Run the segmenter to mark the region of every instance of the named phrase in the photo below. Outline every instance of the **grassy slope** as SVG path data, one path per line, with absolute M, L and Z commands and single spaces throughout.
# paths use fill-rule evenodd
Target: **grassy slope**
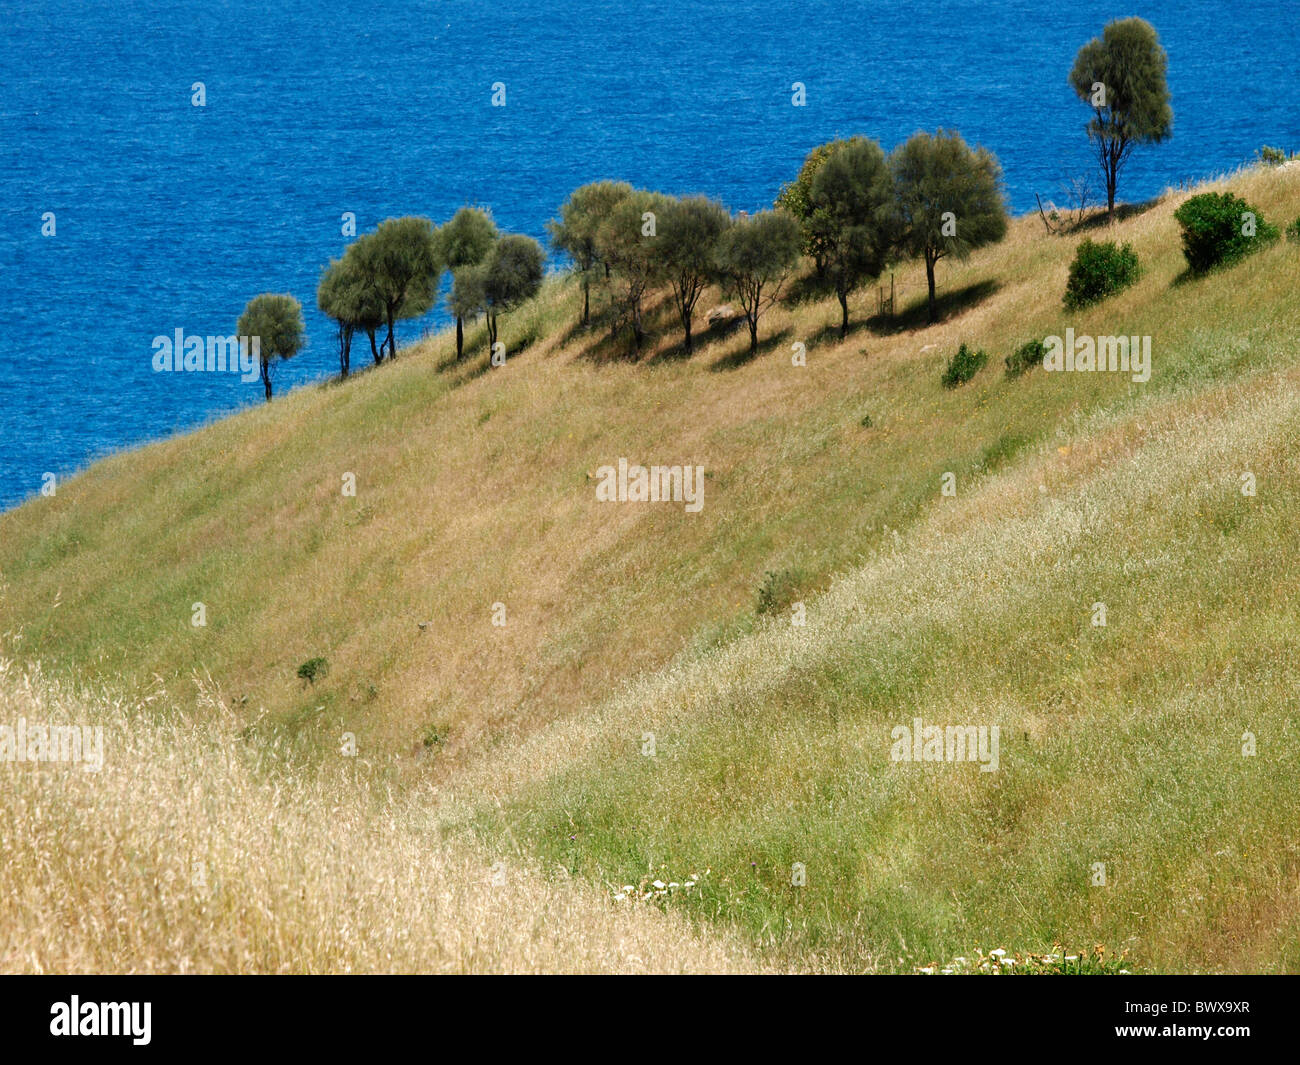
M 588 885 L 574 885 L 516 863 L 493 870 L 484 854 L 466 841 L 442 839 L 430 807 L 418 790 L 394 801 L 370 791 L 363 763 L 345 762 L 286 770 L 284 748 L 233 745 L 225 713 L 200 723 L 152 718 L 157 708 L 74 690 L 0 659 L 0 709 L 3 719 L 99 726 L 104 730 L 104 765 L 98 773 L 60 765 L 20 768 L 4 786 L 0 832 L 0 972 L 447 972 L 754 972 L 761 968 L 734 936 L 695 936 L 681 918 L 652 911 L 626 912 Z
M 562 282 L 506 324 L 503 338 L 517 354 L 502 370 L 448 367 L 447 337 L 434 338 L 350 383 L 313 388 L 193 434 L 102 462 L 46 499 L 0 517 L 0 624 L 19 653 L 141 689 L 210 671 L 227 703 L 320 753 L 347 728 L 399 774 L 437 781 L 488 837 L 611 882 L 636 881 L 648 867 L 711 866 L 713 885 L 692 911 L 737 922 L 793 959 L 819 954 L 836 965 L 902 967 L 986 946 L 1101 940 L 1154 968 L 1300 968 L 1293 760 L 1286 731 L 1295 706 L 1293 545 L 1298 308 L 1294 246 L 1276 245 L 1222 276 L 1175 285 L 1182 268 L 1171 196 L 1119 226 L 1146 267 L 1139 285 L 1090 312 L 1066 317 L 1058 303 L 1074 241 L 1045 237 L 1036 218 L 1016 221 L 1005 243 L 947 268 L 940 282 L 961 310 L 939 325 L 883 336 L 864 328 L 838 343 L 834 302 L 783 304 L 764 323 L 767 351 L 746 362 L 743 336 L 711 337 L 690 361 L 676 358 L 671 332 L 640 366 L 610 360 L 599 338 L 571 334 L 577 292 Z M 1152 335 L 1156 372 L 1145 387 L 1115 375 L 1002 377 L 1000 359 L 1021 341 L 1064 330 Z M 1003 772 L 890 764 L 888 729 L 918 714 L 937 723 L 1002 722 Z M 597 505 L 590 475 L 615 459 L 706 466 L 705 509 Z M 765 570 L 797 570 L 814 618 L 806 630 L 758 623 L 753 602 Z M 1300 168 L 1243 174 L 1231 183 L 1275 222 L 1300 213 Z M 942 363 L 961 340 L 989 349 L 992 365 L 961 390 L 939 388 Z M 328 656 L 331 674 L 306 691 L 293 670 L 312 655 Z M 808 864 L 808 888 L 784 888 L 791 861 Z M 1111 886 L 1088 889 L 1091 862 L 1107 861 Z M 919 295 L 924 280 L 913 266 L 899 272 L 904 294 Z M 432 731 L 439 737 L 433 760 L 406 757 Z M 660 736 L 656 762 L 637 753 L 646 729 Z M 1240 733 L 1260 736 L 1260 757 L 1240 758 Z M 1260 495 L 1242 498 L 1235 478 L 1255 471 Z M 1096 599 L 1108 602 L 1108 629 L 1087 624 Z M 958 474 L 958 498 L 939 498 L 942 472 Z M 790 366 L 792 341 L 808 343 L 809 366 Z M 207 629 L 189 625 L 191 602 L 207 603 Z M 357 473 L 357 498 L 339 494 L 342 473 Z M 491 627 L 493 602 L 507 604 L 507 627 Z

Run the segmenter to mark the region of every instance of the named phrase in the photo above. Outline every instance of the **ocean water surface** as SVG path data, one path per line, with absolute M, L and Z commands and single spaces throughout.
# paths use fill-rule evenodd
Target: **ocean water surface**
M 343 251 L 342 215 L 352 211 L 362 232 L 391 215 L 420 212 L 440 222 L 465 202 L 490 207 L 500 227 L 545 239 L 544 225 L 574 186 L 612 177 L 671 193 L 705 192 L 737 210 L 767 207 L 812 146 L 837 136 L 864 133 L 890 148 L 917 129 L 953 128 L 999 155 L 1013 211 L 1031 210 L 1035 193 L 1059 198 L 1061 181 L 1094 166 L 1083 130 L 1088 115 L 1065 81 L 1076 50 L 1111 18 L 1138 14 L 1155 24 L 1167 52 L 1176 126 L 1168 144 L 1136 151 L 1121 181 L 1122 199 L 1145 199 L 1170 185 L 1234 169 L 1264 144 L 1300 150 L 1300 11 L 1294 0 L 1224 3 L 1153 0 L 1133 8 L 1090 2 L 1051 6 L 1028 0 L 925 0 L 891 5 L 733 0 L 714 3 L 428 0 L 379 4 L 357 0 L 5 0 L 0 6 L 0 301 L 8 348 L 0 363 L 0 507 L 38 492 L 44 472 L 67 473 L 106 453 L 188 428 L 261 399 L 261 386 L 228 374 L 155 374 L 150 343 L 159 334 L 230 334 L 247 299 L 262 291 L 290 291 L 304 304 L 309 346 L 277 373 L 277 393 L 337 371 L 333 329 L 314 306 L 320 268 Z M 446 323 L 442 310 L 401 328 L 404 341 Z M 791 106 L 793 83 L 806 86 L 806 107 Z M 506 87 L 506 107 L 490 106 L 495 82 Z M 204 84 L 206 106 L 191 104 L 195 82 Z M 47 211 L 55 217 L 55 235 L 41 235 Z

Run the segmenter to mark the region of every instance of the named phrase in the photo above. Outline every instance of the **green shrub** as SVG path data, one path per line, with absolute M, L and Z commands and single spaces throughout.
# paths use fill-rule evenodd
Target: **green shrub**
M 1184 255 L 1193 273 L 1200 274 L 1221 265 L 1233 263 L 1277 239 L 1278 231 L 1244 200 L 1230 193 L 1205 193 L 1190 197 L 1173 215 L 1181 226 Z
M 1300 243 L 1300 217 L 1299 217 L 1287 227 L 1286 234 L 1288 242 Z
M 1070 267 L 1066 291 L 1063 301 L 1067 310 L 1076 310 L 1115 294 L 1132 285 L 1140 275 L 1138 259 L 1130 244 L 1119 246 L 1114 242 L 1094 242 L 1088 237 L 1077 248 L 1075 257 Z
M 958 350 L 951 358 L 943 375 L 942 381 L 945 388 L 954 388 L 971 380 L 987 362 L 987 354 L 981 350 L 972 351 L 963 343 Z
M 873 421 L 871 416 L 869 413 L 862 416 L 859 424 L 864 428 L 873 428 Z
M 1006 375 L 1010 377 L 1017 377 L 1037 365 L 1042 365 L 1046 352 L 1045 346 L 1041 340 L 1033 340 L 1023 345 L 1005 359 Z
M 328 671 L 328 664 L 326 659 L 322 657 L 314 657 L 301 664 L 297 670 L 297 676 L 309 683 L 313 684 L 318 677 L 323 677 Z
M 758 614 L 773 614 L 785 611 L 798 599 L 800 585 L 804 576 L 799 570 L 767 571 L 758 592 L 756 609 Z
M 1281 164 L 1286 161 L 1287 157 L 1285 151 L 1265 145 L 1259 150 L 1258 154 L 1261 162 L 1267 165 L 1276 166 Z

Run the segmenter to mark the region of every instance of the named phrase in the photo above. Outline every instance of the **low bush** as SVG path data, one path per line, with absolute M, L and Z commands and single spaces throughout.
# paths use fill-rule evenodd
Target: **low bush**
M 1005 359 L 1006 375 L 1010 377 L 1017 377 L 1037 365 L 1042 365 L 1046 354 L 1046 350 L 1042 340 L 1033 340 L 1023 345 Z
M 1174 214 L 1182 229 L 1183 252 L 1192 273 L 1201 274 L 1219 266 L 1234 263 L 1278 238 L 1277 228 L 1267 223 L 1249 203 L 1230 193 L 1204 193 L 1189 198 Z
M 945 388 L 954 388 L 971 380 L 987 362 L 987 354 L 981 350 L 971 350 L 963 343 L 950 360 L 941 379 Z
M 798 599 L 803 578 L 802 571 L 787 570 L 768 571 L 765 575 L 757 596 L 756 612 L 760 615 L 781 613 L 793 605 Z
M 297 670 L 297 676 L 312 685 L 318 677 L 323 677 L 328 671 L 328 664 L 326 659 L 322 657 L 314 657 L 301 664 Z
M 1130 244 L 1119 246 L 1114 242 L 1094 242 L 1087 237 L 1077 248 L 1075 257 L 1070 267 L 1066 291 L 1063 300 L 1066 310 L 1076 310 L 1113 295 L 1132 285 L 1140 275 L 1138 259 Z

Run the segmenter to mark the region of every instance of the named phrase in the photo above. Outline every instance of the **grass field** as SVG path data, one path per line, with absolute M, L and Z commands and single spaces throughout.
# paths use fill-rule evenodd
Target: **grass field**
M 470 331 L 471 361 L 455 366 L 446 334 L 405 349 L 393 363 L 103 462 L 0 519 L 0 617 L 9 715 L 92 683 L 112 690 L 105 776 L 66 774 L 4 790 L 2 823 L 30 859 L 6 863 L 4 961 L 10 968 L 609 969 L 652 954 L 674 967 L 911 970 L 990 948 L 1123 955 L 1132 971 L 1300 971 L 1296 521 L 1300 514 L 1300 251 L 1283 241 L 1209 278 L 1185 278 L 1172 193 L 1128 213 L 1112 234 L 1136 249 L 1144 271 L 1136 286 L 1080 314 L 1060 304 L 1075 238 L 1048 236 L 1036 216 L 1015 220 L 1006 241 L 939 269 L 944 320 L 925 327 L 921 267 L 899 268 L 899 318 L 874 320 L 875 293 L 857 295 L 851 336 L 840 342 L 836 301 L 794 293 L 761 322 L 762 351 L 748 360 L 745 332 L 707 331 L 684 359 L 668 305 L 654 306 L 656 344 L 632 364 L 601 330 L 575 330 L 580 293 L 566 278 L 501 323 L 507 366 L 487 368 L 483 331 Z M 1146 385 L 1119 374 L 1003 374 L 1002 359 L 1022 343 L 1065 331 L 1151 336 L 1154 372 Z M 704 509 L 596 502 L 595 470 L 618 461 L 704 466 Z M 891 761 L 891 730 L 920 716 L 927 724 L 1000 726 L 1000 769 Z M 189 863 L 165 817 L 196 826 L 219 877 L 250 884 L 248 905 L 148 902 L 148 878 Z M 1223 182 L 1283 226 L 1300 214 L 1300 166 L 1245 171 Z M 501 896 L 478 886 L 496 860 L 521 879 L 509 906 L 530 906 L 536 940 L 506 942 Z M 63 854 L 36 827 L 83 839 L 95 823 L 139 858 L 125 882 L 117 844 Z M 960 342 L 989 352 L 987 368 L 956 390 L 939 379 Z M 350 901 L 363 901 L 343 940 L 315 932 Z M 390 916 L 394 897 L 420 909 L 415 938 Z M 696 884 L 638 902 L 623 887 L 684 882 Z M 126 922 L 109 961 L 90 932 Z M 318 656 L 329 671 L 310 684 L 296 670 Z M 246 882 L 242 857 L 278 854 Z M 96 913 L 64 939 L 49 923 Z M 464 927 L 484 927 L 482 951 L 464 941 Z M 347 850 L 379 832 L 364 862 Z M 425 900 L 415 870 L 436 865 Z M 70 713 L 101 713 L 79 694 Z

